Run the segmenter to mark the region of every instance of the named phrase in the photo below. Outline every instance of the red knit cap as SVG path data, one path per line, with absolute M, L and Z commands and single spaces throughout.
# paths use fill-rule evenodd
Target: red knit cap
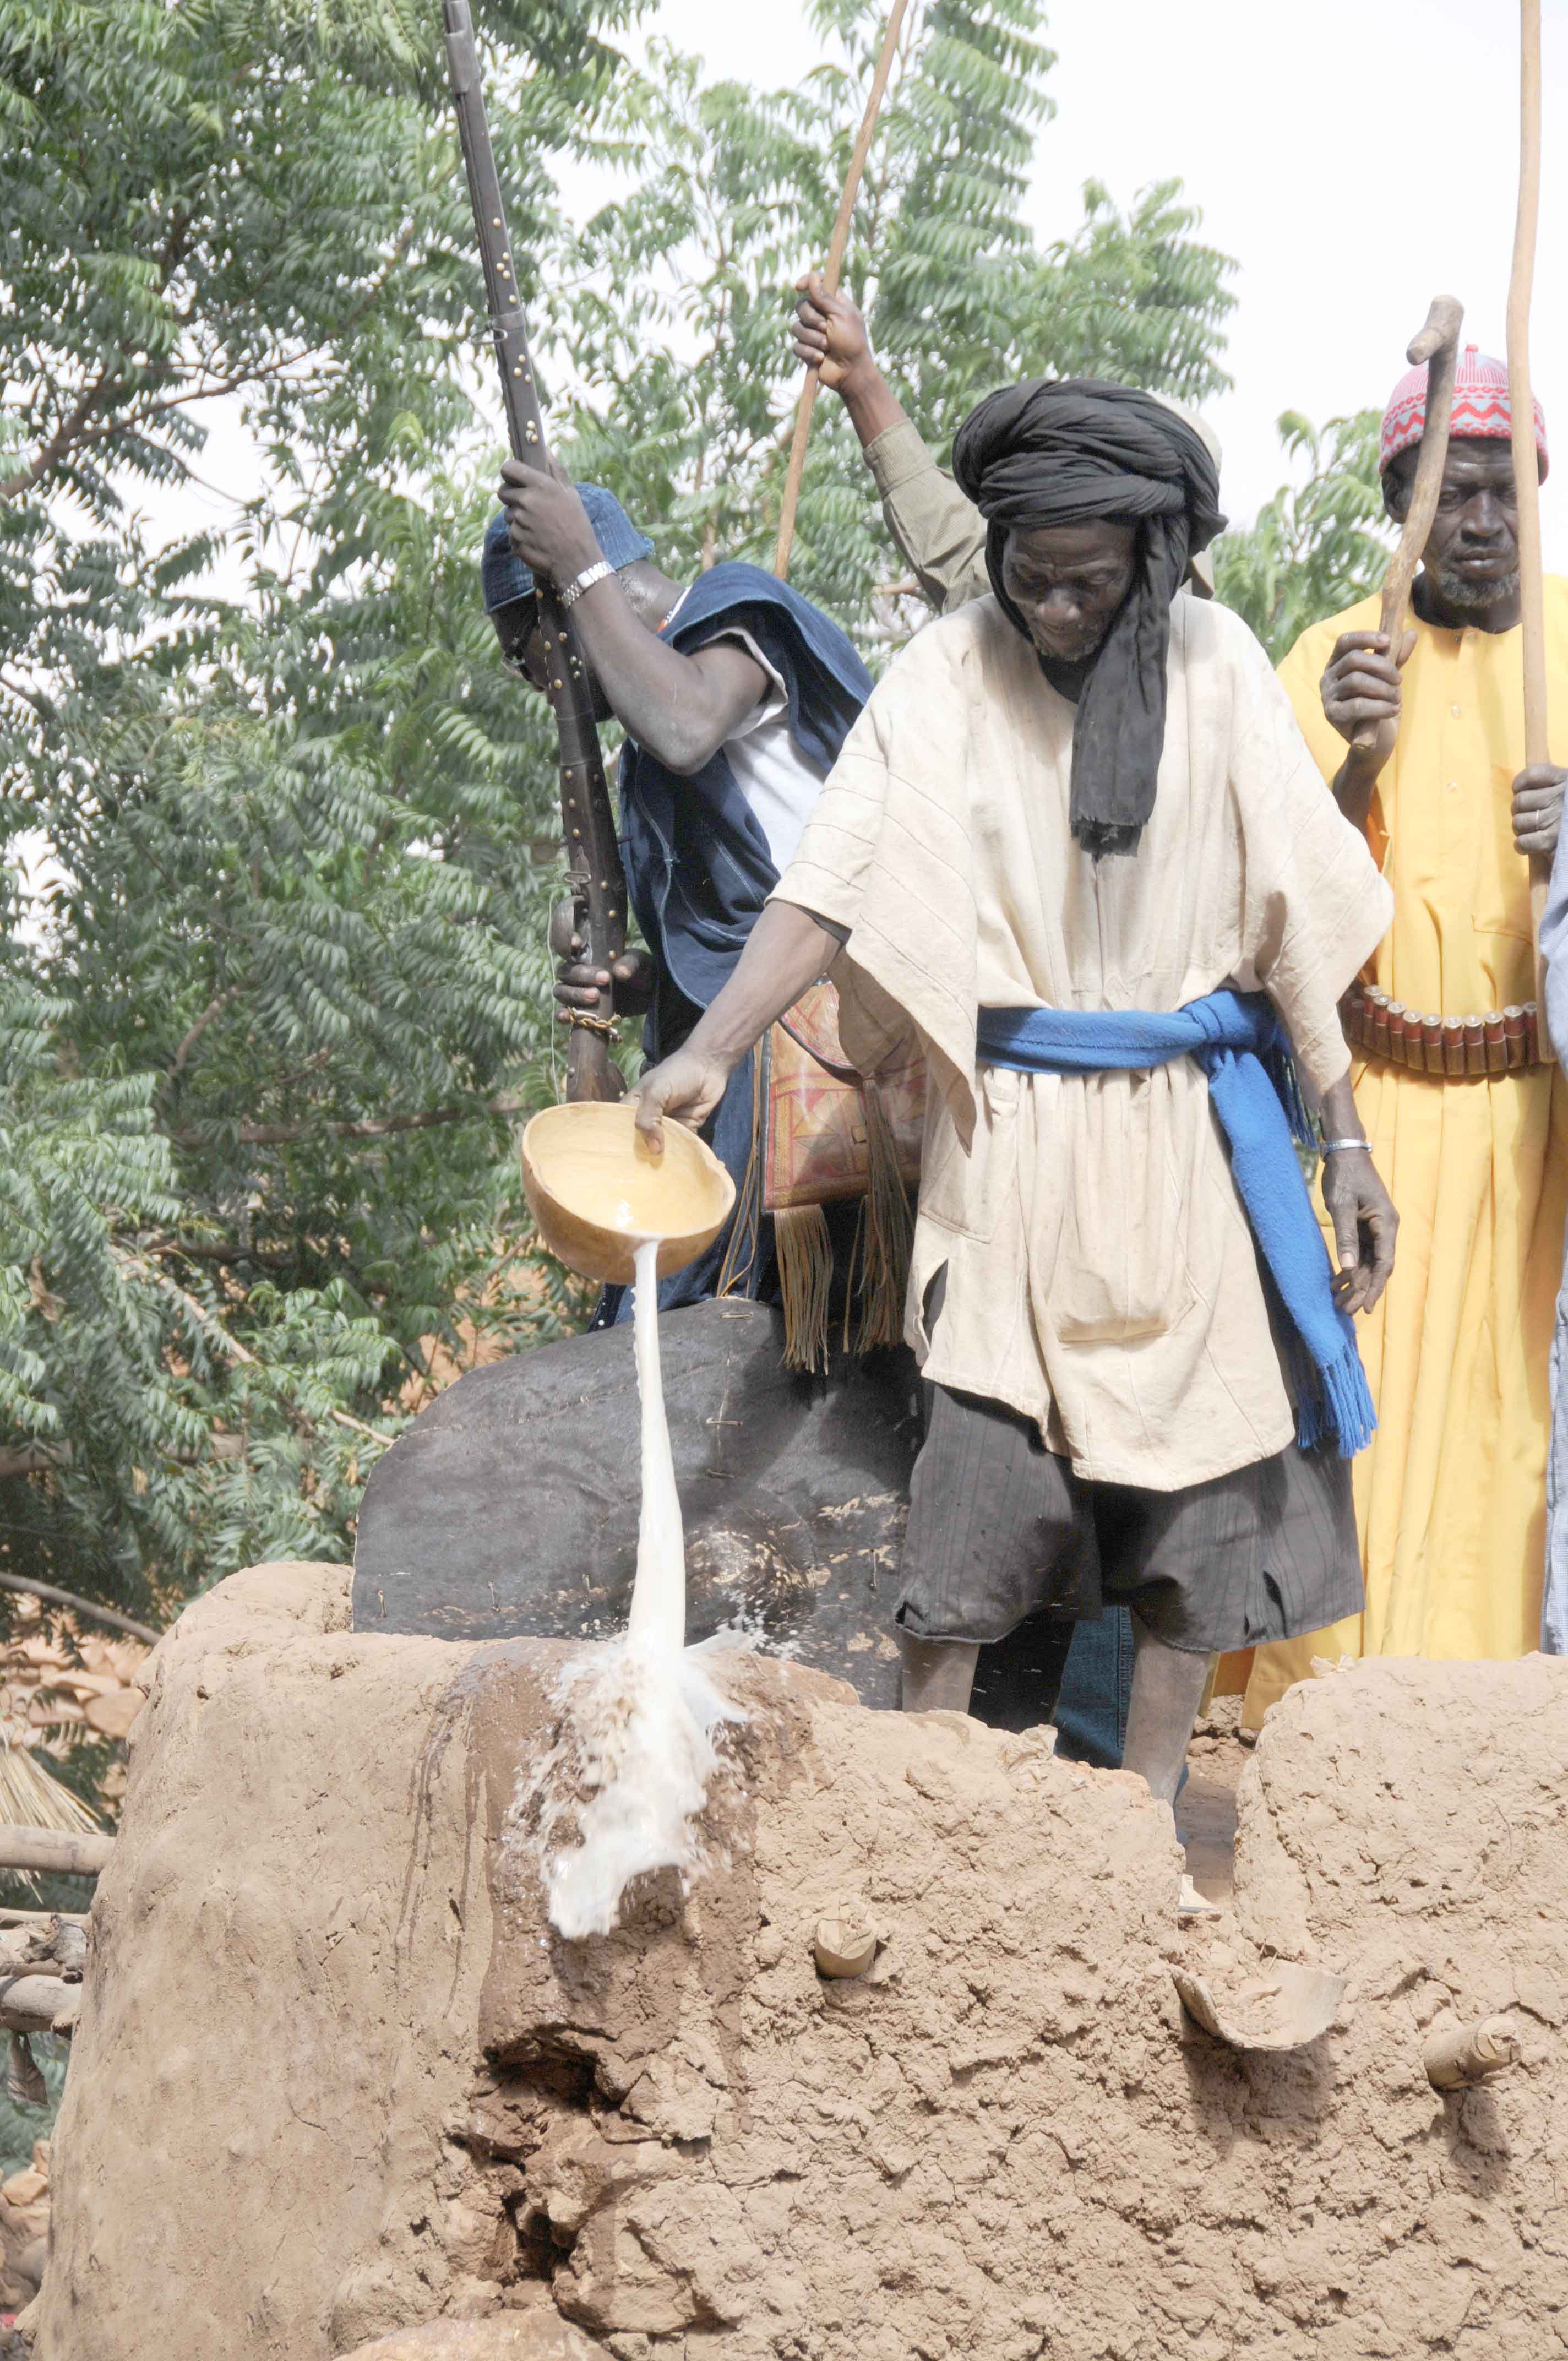
M 1458 438 L 1510 438 L 1511 412 L 1507 366 L 1471 345 L 1464 348 L 1457 366 L 1451 436 Z M 1429 368 L 1424 364 L 1407 372 L 1395 386 L 1381 423 L 1379 467 L 1383 472 L 1398 454 L 1421 441 L 1424 427 Z M 1539 400 L 1533 401 L 1535 435 L 1543 479 L 1549 467 L 1544 415 Z

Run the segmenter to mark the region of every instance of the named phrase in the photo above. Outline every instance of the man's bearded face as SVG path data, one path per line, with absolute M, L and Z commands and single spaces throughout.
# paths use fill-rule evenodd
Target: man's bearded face
M 1448 448 L 1437 511 L 1425 545 L 1423 563 L 1442 598 L 1452 607 L 1481 612 L 1514 598 L 1519 589 L 1518 505 L 1510 445 L 1502 439 L 1468 437 L 1453 440 Z M 1387 472 L 1384 493 L 1390 514 L 1401 521 L 1408 509 L 1419 452 L 1418 445 L 1395 460 Z

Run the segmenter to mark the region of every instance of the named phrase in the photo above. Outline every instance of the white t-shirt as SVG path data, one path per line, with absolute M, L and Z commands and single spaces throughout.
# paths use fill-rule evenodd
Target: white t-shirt
M 762 829 L 775 870 L 781 876 L 792 859 L 824 782 L 800 753 L 790 732 L 786 686 L 751 634 L 738 626 L 723 630 L 708 645 L 730 642 L 740 646 L 768 675 L 770 688 L 722 746 L 737 784 Z M 666 620 L 666 630 L 674 622 L 687 594 L 684 593 Z

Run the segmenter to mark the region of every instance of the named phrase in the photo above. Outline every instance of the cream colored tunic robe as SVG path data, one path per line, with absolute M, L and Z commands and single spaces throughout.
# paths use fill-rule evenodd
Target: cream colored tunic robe
M 1031 647 L 986 595 L 924 630 L 895 661 L 850 734 L 777 894 L 850 931 L 837 967 L 849 1051 L 869 1071 L 913 1024 L 933 1073 L 905 1330 L 929 1379 L 1004 1402 L 1031 1419 L 1084 1477 L 1172 1491 L 1276 1454 L 1295 1432 L 1254 1252 L 1201 1071 L 1185 1059 L 1146 1074 L 1027 1077 L 975 1065 L 976 1012 L 983 1005 L 1170 1011 L 1225 983 L 1267 990 L 1288 1023 L 1305 1077 L 1321 1091 L 1349 1070 L 1335 1004 L 1387 927 L 1390 899 L 1361 838 L 1337 813 L 1262 649 L 1233 612 L 1180 596 L 1173 604 L 1167 730 L 1155 809 L 1136 856 L 1092 861 L 1069 835 L 1069 802 L 1073 709 L 1046 681 Z M 946 1265 L 947 1299 L 933 1337 L 921 1318 L 928 1281 Z

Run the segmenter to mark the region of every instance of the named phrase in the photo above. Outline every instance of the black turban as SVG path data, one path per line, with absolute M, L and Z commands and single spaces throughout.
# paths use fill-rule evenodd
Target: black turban
M 1073 738 L 1070 813 L 1073 834 L 1092 853 L 1133 851 L 1153 807 L 1165 728 L 1170 606 L 1194 554 L 1223 529 L 1216 465 L 1198 433 L 1154 397 L 1130 387 L 1091 379 L 1035 380 L 1000 390 L 981 401 L 959 429 L 952 452 L 955 479 L 987 521 L 987 568 L 997 599 L 1015 627 L 1026 635 L 1025 618 L 1005 591 L 1002 567 L 1007 532 L 1112 519 L 1139 524 L 1141 547 L 1135 581 L 1098 651 L 1078 702 Z

